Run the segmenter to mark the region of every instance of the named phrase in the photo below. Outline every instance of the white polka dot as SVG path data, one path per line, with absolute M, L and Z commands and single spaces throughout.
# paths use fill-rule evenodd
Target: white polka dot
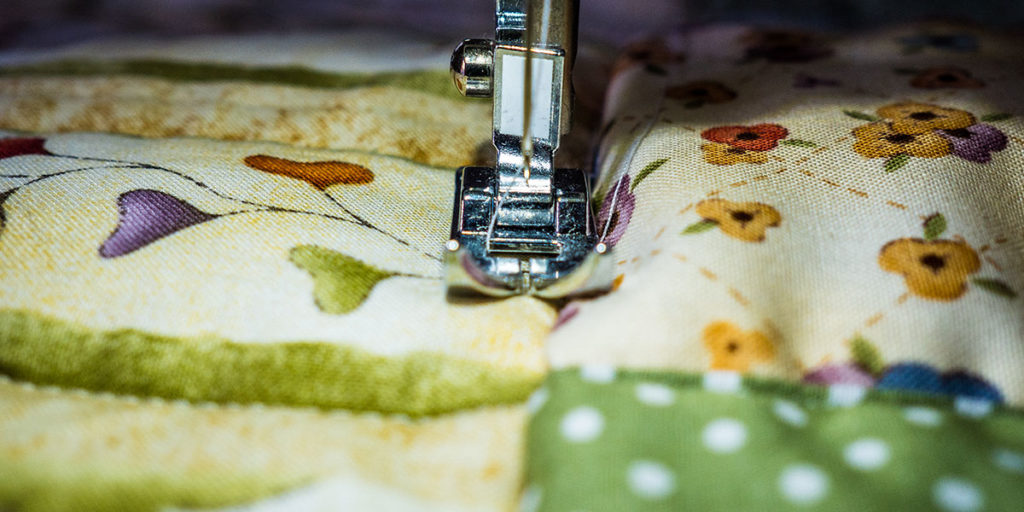
M 580 378 L 583 380 L 594 383 L 610 383 L 616 378 L 616 369 L 613 365 L 595 364 L 582 366 L 580 369 Z
M 566 414 L 561 423 L 561 432 L 564 438 L 571 442 L 581 443 L 592 441 L 600 435 L 604 428 L 604 418 L 599 411 L 591 407 L 586 406 L 582 406 L 574 409 Z
M 703 442 L 706 448 L 713 452 L 720 453 L 731 453 L 735 452 L 744 446 L 747 436 L 747 429 L 742 423 L 734 419 L 728 418 L 722 418 L 710 422 L 704 429 L 702 435 Z
M 984 497 L 980 490 L 973 484 L 962 479 L 947 477 L 939 480 L 933 487 L 933 498 L 936 504 L 944 510 L 951 512 L 970 512 L 980 510 L 984 504 Z
M 802 505 L 813 504 L 824 498 L 829 486 L 828 478 L 822 470 L 810 464 L 798 464 L 787 467 L 781 474 L 778 483 L 781 492 L 791 503 Z
M 829 386 L 827 401 L 829 405 L 837 407 L 850 407 L 859 404 L 863 399 L 866 394 L 867 389 L 861 386 L 846 384 L 837 384 Z
M 1012 472 L 1024 474 L 1024 454 L 1006 449 L 997 449 L 993 454 L 993 461 L 995 465 L 1005 470 Z
M 930 407 L 916 406 L 904 408 L 904 417 L 907 421 L 920 426 L 931 427 L 939 426 L 942 422 L 942 416 L 940 412 Z
M 539 388 L 531 394 L 526 403 L 526 409 L 528 413 L 535 414 L 545 405 L 549 398 L 549 392 L 546 387 Z
M 993 402 L 989 400 L 962 396 L 954 399 L 954 407 L 958 414 L 966 417 L 975 418 L 979 418 L 984 417 L 990 414 L 994 408 Z
M 781 399 L 774 402 L 773 411 L 778 418 L 782 421 L 793 426 L 800 427 L 806 426 L 808 420 L 807 415 L 798 405 L 790 401 Z
M 890 460 L 890 450 L 888 445 L 884 441 L 874 438 L 863 438 L 848 444 L 844 451 L 844 457 L 847 463 L 852 467 L 856 469 L 868 471 L 877 469 L 885 465 Z
M 522 494 L 519 505 L 519 512 L 537 512 L 540 508 L 542 497 L 542 493 L 541 489 L 538 485 L 534 484 L 527 487 Z
M 672 389 L 664 385 L 651 383 L 641 383 L 636 386 L 635 393 L 638 400 L 646 404 L 654 406 L 667 406 L 672 404 L 675 399 L 675 395 Z
M 705 390 L 717 393 L 735 393 L 741 390 L 742 379 L 740 374 L 736 372 L 724 371 L 711 371 L 706 373 L 703 378 L 703 386 Z
M 653 500 L 665 498 L 674 492 L 676 487 L 675 478 L 670 469 L 660 463 L 652 461 L 640 460 L 630 464 L 627 470 L 627 481 L 630 488 L 636 495 L 644 499 Z

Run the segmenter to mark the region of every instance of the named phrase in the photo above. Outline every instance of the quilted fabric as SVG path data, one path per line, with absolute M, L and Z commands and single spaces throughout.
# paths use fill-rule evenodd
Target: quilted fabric
M 93 44 L 45 52 L 0 55 L 0 493 L 0 505 L 29 511 L 206 509 L 511 510 L 519 505 L 528 510 L 730 510 L 759 508 L 1005 510 L 1024 499 L 1024 442 L 1019 407 L 1024 401 L 1024 229 L 1019 38 L 958 27 L 928 24 L 845 38 L 727 26 L 697 30 L 633 45 L 615 65 L 596 152 L 602 169 L 594 198 L 614 288 L 560 305 L 522 297 L 504 301 L 447 299 L 438 256 L 449 227 L 453 168 L 478 162 L 489 147 L 489 103 L 460 99 L 447 82 L 448 43 L 361 31 L 340 35 Z
M 564 323 L 550 338 L 550 359 L 555 366 L 597 363 L 694 371 L 726 370 L 821 384 L 852 383 L 898 389 L 906 372 L 933 373 L 942 384 L 920 390 L 949 394 L 958 391 L 1015 405 L 1024 404 L 1024 316 L 1019 295 L 1024 288 L 1024 176 L 1019 171 L 1024 154 L 1017 81 L 1021 66 L 1012 49 L 1021 41 L 935 25 L 841 38 L 737 28 L 705 29 L 648 43 L 641 62 L 621 64 L 606 118 L 604 194 L 619 195 L 618 290 L 596 300 L 576 302 L 563 311 Z
M 530 479 L 523 501 L 539 510 L 803 510 L 853 511 L 871 509 L 946 510 L 1014 510 L 1020 502 L 1024 467 L 1022 417 L 1019 411 L 993 410 L 992 403 L 962 398 L 955 403 L 864 391 L 864 387 L 804 387 L 717 371 L 700 376 L 618 369 L 594 365 L 555 372 L 529 402 L 536 414 L 530 429 L 527 469 Z
M 499 301 L 448 301 L 440 275 L 440 248 L 449 226 L 453 168 L 476 162 L 477 147 L 488 142 L 488 103 L 463 100 L 451 87 L 446 68 L 448 43 L 356 32 L 340 36 L 139 44 L 111 59 L 111 45 L 99 44 L 42 55 L 6 55 L 0 85 L 0 370 L 12 380 L 0 383 L 0 502 L 24 510 L 153 510 L 171 506 L 198 508 L 245 503 L 266 495 L 325 481 L 330 489 L 359 489 L 347 506 L 365 509 L 505 510 L 514 503 L 519 488 L 524 413 L 520 404 L 543 377 L 546 366 L 540 344 L 556 317 L 553 306 L 528 298 Z
M 1020 116 L 1021 38 L 946 25 L 924 25 L 842 37 L 735 27 L 699 29 L 637 44 L 617 64 L 603 132 L 603 205 L 615 204 L 617 287 L 612 293 L 566 305 L 547 346 L 554 372 L 532 398 L 527 487 L 522 500 L 533 510 L 802 510 L 933 509 L 952 511 L 1014 510 L 1024 497 L 1024 436 L 1018 407 L 1024 403 L 1024 229 L 1024 128 Z

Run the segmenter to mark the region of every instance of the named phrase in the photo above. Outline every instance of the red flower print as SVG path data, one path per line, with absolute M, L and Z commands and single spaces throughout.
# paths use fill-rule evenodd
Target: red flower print
M 760 151 L 767 151 L 777 147 L 778 141 L 788 136 L 788 130 L 782 126 L 775 124 L 759 124 L 751 126 L 728 126 L 711 128 L 704 131 L 700 134 L 704 139 L 714 142 L 722 143 L 745 150 Z
M 44 148 L 45 138 L 7 138 L 5 139 L 0 139 L 0 159 L 24 155 L 53 155 Z

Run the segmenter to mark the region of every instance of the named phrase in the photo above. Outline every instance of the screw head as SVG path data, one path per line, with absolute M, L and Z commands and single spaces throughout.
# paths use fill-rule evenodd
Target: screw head
M 464 96 L 483 98 L 490 97 L 493 92 L 494 42 L 486 39 L 465 39 L 454 51 L 451 58 L 451 73 L 456 87 Z

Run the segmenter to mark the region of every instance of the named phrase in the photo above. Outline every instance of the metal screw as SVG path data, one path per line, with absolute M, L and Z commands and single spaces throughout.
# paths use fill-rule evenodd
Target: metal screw
M 493 92 L 494 42 L 486 39 L 465 39 L 453 52 L 451 60 L 451 73 L 456 87 L 464 96 L 482 98 L 491 97 Z

